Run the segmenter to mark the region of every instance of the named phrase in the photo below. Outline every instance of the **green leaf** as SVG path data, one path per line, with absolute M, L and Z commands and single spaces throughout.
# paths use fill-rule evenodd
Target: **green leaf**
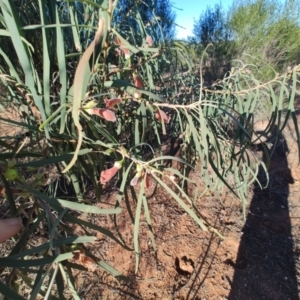
M 139 193 L 137 206 L 136 210 L 134 228 L 134 233 L 133 237 L 134 243 L 134 247 L 136 262 L 135 273 L 139 272 L 138 271 L 139 261 L 140 252 L 139 254 L 139 243 L 138 239 L 139 233 L 139 227 L 141 214 L 141 210 L 143 201 L 144 193 L 144 182 L 143 180 L 140 186 L 140 191 Z
M 145 194 L 143 197 L 143 205 L 145 213 L 146 219 L 146 220 L 150 234 L 151 238 L 152 245 L 155 252 L 157 252 L 157 248 L 156 246 L 154 234 L 151 219 L 150 212 L 148 206 L 147 200 Z
M 122 280 L 129 283 L 130 279 L 122 274 L 114 268 L 105 262 L 103 261 L 99 261 L 98 264 L 102 269 L 109 273 L 117 279 Z
M 189 208 L 177 194 L 174 193 L 172 189 L 168 187 L 168 185 L 163 182 L 159 177 L 152 173 L 152 175 L 159 184 L 170 194 L 185 211 L 191 216 L 202 229 L 202 230 L 207 231 L 207 228 L 205 224 L 198 218 L 191 208 Z
M 9 0 L 2 0 L 2 3 L 5 5 L 6 9 L 3 9 L 3 16 L 7 26 L 7 29 L 10 33 L 11 39 L 15 50 L 18 57 L 24 73 L 25 77 L 25 85 L 30 89 L 34 102 L 38 109 L 44 121 L 46 118 L 45 113 L 41 98 L 38 94 L 36 88 L 37 83 L 35 79 L 34 68 L 32 63 L 32 59 L 30 51 L 27 46 L 23 42 L 21 37 L 24 37 L 20 24 L 21 24 L 17 14 L 14 10 Z M 51 138 L 49 136 L 48 130 L 45 131 L 47 138 Z
M 97 237 L 87 236 L 75 237 L 77 236 L 73 237 L 62 238 L 54 240 L 53 239 L 52 246 L 54 247 L 58 247 L 58 246 L 82 243 L 90 243 L 96 241 Z M 29 255 L 34 254 L 38 254 L 50 249 L 50 243 L 48 242 L 41 245 L 31 249 L 26 250 L 20 253 L 12 255 L 6 258 L 0 258 L 0 262 L 1 264 L 1 259 L 10 259 L 11 261 L 16 260 L 19 258 L 23 258 Z
M 65 107 L 67 95 L 67 70 L 66 66 L 67 62 L 65 56 L 65 52 L 64 37 L 62 33 L 62 28 L 57 26 L 56 29 L 56 39 L 57 37 L 56 45 L 56 49 L 59 71 L 59 81 L 61 85 L 60 92 L 60 103 L 63 108 L 60 112 L 60 133 L 63 133 L 65 129 L 66 121 L 65 123 L 66 113 L 66 107 Z M 57 25 L 60 25 L 59 21 L 58 10 L 56 7 L 55 14 L 56 12 L 56 17 Z M 72 27 L 73 32 L 76 31 L 76 27 Z
M 68 161 L 71 160 L 74 154 L 74 152 L 71 152 L 71 153 L 60 155 L 62 156 L 55 156 L 45 159 L 37 161 L 34 161 L 26 163 L 20 163 L 16 164 L 16 167 L 20 168 L 21 167 L 39 167 L 44 166 L 49 164 L 53 164 L 64 161 Z M 78 155 L 85 155 L 91 152 L 93 150 L 91 149 L 81 149 L 78 153 Z
M 81 299 L 78 294 L 70 278 L 70 274 L 69 274 L 66 272 L 61 264 L 59 264 L 59 266 L 62 276 L 64 280 L 67 284 L 69 287 L 69 289 L 71 292 L 74 300 L 81 300 Z
M 14 153 L 16 152 L 5 153 L 7 152 L 1 153 L 0 154 L 0 160 L 10 159 L 17 158 L 37 157 L 42 157 L 45 155 L 42 153 L 35 153 L 23 151 L 22 152 Z M 31 163 L 27 163 L 29 167 L 30 165 L 31 167 Z M 26 164 L 25 162 L 24 164 Z
M 8 202 L 11 212 L 12 216 L 16 216 L 17 214 L 17 209 L 15 203 L 15 201 L 11 190 L 10 185 L 3 174 L 0 171 L 0 176 L 5 188 L 5 191 Z
M 6 286 L 8 285 L 4 285 L 0 280 L 0 291 L 1 291 L 0 293 L 7 297 L 9 299 L 20 300 L 24 300 L 26 299 L 22 297 L 8 287 Z
M 3 266 L 17 268 L 21 268 L 38 266 L 55 263 L 55 262 L 59 262 L 65 260 L 70 259 L 73 257 L 73 253 L 64 253 L 66 254 L 61 254 L 57 256 L 42 258 L 43 259 L 25 260 L 18 260 L 9 258 L 0 258 L 0 265 Z
M 58 199 L 58 201 L 62 206 L 63 207 L 78 211 L 85 212 L 83 213 L 97 214 L 101 214 L 105 215 L 110 214 L 118 214 L 122 212 L 122 208 L 120 207 L 108 209 L 100 209 L 97 207 L 96 206 L 83 204 L 69 201 Z

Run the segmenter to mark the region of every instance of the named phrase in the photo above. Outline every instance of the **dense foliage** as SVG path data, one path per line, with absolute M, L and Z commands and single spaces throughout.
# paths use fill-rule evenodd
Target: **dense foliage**
M 240 60 L 248 64 L 260 65 L 260 69 L 255 73 L 258 78 L 263 80 L 270 79 L 276 76 L 276 72 L 281 72 L 286 71 L 287 67 L 295 65 L 299 62 L 300 30 L 299 22 L 300 12 L 300 6 L 298 1 L 286 1 L 285 3 L 275 0 L 242 0 L 234 2 L 227 12 L 221 6 L 217 5 L 213 8 L 207 7 L 206 11 L 200 15 L 199 19 L 194 23 L 194 37 L 197 42 L 197 54 L 202 53 L 207 45 L 211 44 L 212 49 L 206 50 L 210 63 L 216 70 L 211 76 L 215 79 L 219 77 L 224 69 L 224 62 L 227 62 L 227 70 L 231 69 L 228 64 L 234 65 L 233 59 Z
M 196 55 L 195 59 L 199 61 L 199 57 L 204 55 L 204 59 L 201 63 L 201 68 L 203 68 L 203 77 L 207 83 L 211 83 L 215 80 L 223 77 L 226 72 L 230 69 L 231 60 L 236 57 L 235 43 L 232 37 L 232 30 L 227 21 L 227 17 L 221 5 L 215 5 L 214 8 L 209 7 L 200 15 L 199 19 L 195 22 L 193 32 L 194 36 L 189 40 Z
M 209 190 L 221 194 L 226 186 L 241 201 L 244 213 L 248 189 L 257 178 L 258 172 L 268 167 L 255 155 L 254 146 L 270 132 L 275 121 L 282 130 L 289 116 L 293 117 L 296 125 L 296 116 L 293 103 L 300 69 L 295 67 L 284 73 L 275 75 L 274 80 L 263 82 L 255 78 L 256 67 L 239 62 L 224 78 L 208 87 L 203 86 L 203 78 L 197 72 L 185 44 L 171 39 L 174 35 L 172 22 L 175 17 L 167 1 L 63 1 L 42 0 L 34 1 L 18 1 L 0 0 L 0 91 L 2 112 L 17 111 L 19 120 L 0 115 L 1 121 L 26 131 L 21 141 L 4 133 L 0 138 L 0 164 L 1 186 L 6 191 L 0 205 L 8 208 L 11 216 L 26 216 L 26 228 L 13 242 L 13 248 L 8 257 L 0 258 L 1 272 L 11 269 L 14 275 L 7 278 L 7 286 L 0 282 L 0 291 L 9 298 L 19 299 L 16 283 L 29 286 L 32 300 L 40 293 L 46 300 L 52 293 L 62 299 L 66 293 L 71 293 L 74 299 L 81 299 L 74 287 L 72 268 L 82 269 L 82 265 L 70 263 L 69 259 L 76 259 L 91 270 L 100 267 L 120 279 L 124 279 L 117 270 L 118 266 L 110 266 L 103 261 L 85 255 L 85 243 L 95 243 L 94 231 L 105 235 L 135 254 L 136 272 L 139 264 L 139 230 L 141 214 L 145 214 L 154 250 L 156 246 L 146 194 L 149 189 L 164 188 L 203 230 L 211 230 L 220 236 L 219 232 L 201 216 L 197 203 Z M 115 224 L 122 207 L 127 208 L 134 228 L 132 245 L 125 243 L 117 229 L 113 231 L 77 217 L 76 212 L 92 215 L 112 214 Z M 114 208 L 100 209 L 95 205 L 101 202 L 101 195 L 114 190 L 116 197 Z M 196 42 L 223 43 L 223 33 L 218 33 L 217 29 L 206 33 Z M 269 115 L 269 124 L 258 136 L 253 133 L 253 122 Z M 85 236 L 77 236 L 73 229 L 75 225 L 83 229 Z M 37 245 L 31 244 L 28 240 L 38 235 L 42 237 Z M 129 194 L 135 199 L 136 205 L 132 208 L 128 201 Z M 210 32 L 215 36 L 213 41 L 208 38 Z M 88 196 L 92 190 L 94 198 Z M 212 10 L 206 17 L 211 18 Z

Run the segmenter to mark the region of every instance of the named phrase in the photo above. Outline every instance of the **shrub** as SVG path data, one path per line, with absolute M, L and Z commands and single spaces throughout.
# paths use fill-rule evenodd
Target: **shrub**
M 0 258 L 0 265 L 18 270 L 16 274 L 32 289 L 31 299 L 40 294 L 48 298 L 54 285 L 60 298 L 64 293 L 64 285 L 68 286 L 74 298 L 80 298 L 73 286 L 71 269 L 81 267 L 68 262 L 73 257 L 91 270 L 100 266 L 118 278 L 122 278 L 118 271 L 102 261 L 96 261 L 84 254 L 84 243 L 92 243 L 97 239 L 92 236 L 76 236 L 71 227 L 77 224 L 87 231 L 95 230 L 109 237 L 129 251 L 135 251 L 137 271 L 139 259 L 139 223 L 142 209 L 146 216 L 152 238 L 152 246 L 156 249 L 150 214 L 145 194 L 150 180 L 165 189 L 202 229 L 218 232 L 202 218 L 196 202 L 210 189 L 220 193 L 226 185 L 242 201 L 245 213 L 247 190 L 256 179 L 261 162 L 252 150 L 252 125 L 257 109 L 263 112 L 260 100 L 264 97 L 270 100 L 272 113 L 268 130 L 276 120 L 280 125 L 291 115 L 296 118 L 293 106 L 298 72 L 295 68 L 269 82 L 262 83 L 253 76 L 251 66 L 241 64 L 209 89 L 202 86 L 202 79 L 193 73 L 193 65 L 183 44 L 164 40 L 156 33 L 160 26 L 153 10 L 146 22 L 138 4 L 133 4 L 121 17 L 117 2 L 103 1 L 101 5 L 97 1 L 57 2 L 50 1 L 27 2 L 24 10 L 18 10 L 11 1 L 1 0 L 1 39 L 8 39 L 1 45 L 0 53 L 5 64 L 0 75 L 6 94 L 6 109 L 17 106 L 22 117 L 21 121 L 0 118 L 11 125 L 26 129 L 28 133 L 20 143 L 15 146 L 1 138 L 1 177 L 11 215 L 22 215 L 27 208 L 31 211 L 26 226 L 8 257 Z M 133 246 L 125 244 L 121 238 L 107 229 L 78 218 L 74 211 L 92 214 L 112 214 L 117 218 L 123 199 L 135 191 L 136 187 L 137 206 L 134 219 Z M 100 209 L 87 200 L 85 191 L 92 186 L 98 198 L 113 183 L 117 191 L 115 207 L 110 209 Z M 8 287 L 0 282 L 1 292 L 9 298 L 19 299 L 14 287 L 15 278 L 11 276 Z M 41 227 L 45 237 L 38 246 L 32 247 L 28 241 Z M 197 188 L 198 182 L 192 180 L 189 175 L 192 170 L 198 175 L 198 179 L 203 181 L 203 191 Z M 59 183 L 64 182 L 68 193 L 77 196 L 72 200 L 63 196 Z M 9 181 L 6 175 L 9 169 L 15 169 L 18 176 Z M 17 201 L 11 191 L 17 188 L 25 201 Z M 37 23 L 23 24 L 32 13 Z M 49 183 L 47 167 L 55 174 Z M 281 88 L 279 96 L 273 92 L 277 87 Z M 188 193 L 188 185 L 193 187 L 193 194 Z M 179 162 L 177 170 L 172 161 Z M 283 115 L 286 106 L 288 113 Z

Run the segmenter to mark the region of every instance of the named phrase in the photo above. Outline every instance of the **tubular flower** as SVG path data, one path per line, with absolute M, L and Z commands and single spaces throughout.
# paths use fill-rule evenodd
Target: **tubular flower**
M 126 59 L 130 58 L 131 54 L 130 56 L 130 52 L 128 48 L 122 46 L 120 49 L 123 51 L 125 58 Z
M 131 186 L 136 186 L 136 185 L 140 179 L 141 177 L 145 182 L 145 187 L 148 188 L 151 186 L 151 181 L 149 177 L 146 172 L 141 173 L 143 174 L 140 173 L 136 173 L 136 174 L 132 179 L 130 183 Z
M 149 35 L 147 35 L 146 38 L 146 43 L 150 46 L 154 45 L 153 44 L 153 41 L 151 36 Z
M 169 123 L 171 118 L 169 117 L 171 116 L 167 116 L 165 112 L 162 110 L 156 109 L 154 113 L 155 118 L 159 121 L 163 122 L 167 124 Z
M 142 89 L 144 88 L 143 82 L 140 76 L 138 75 L 133 74 L 135 75 L 133 75 L 134 79 L 134 84 L 137 88 Z M 139 91 L 135 91 L 134 94 L 134 98 L 139 99 L 141 98 L 141 93 Z
M 103 184 L 104 184 L 111 180 L 122 166 L 122 161 L 119 161 L 115 162 L 113 167 L 109 169 L 102 171 L 100 175 L 100 183 Z
M 8 219 L 0 220 L 0 243 L 2 243 L 6 241 L 8 239 L 15 235 L 20 231 L 22 227 L 22 223 L 21 219 L 17 218 L 10 218 Z
M 111 99 L 105 99 L 104 101 L 106 105 L 106 108 L 111 108 L 117 104 L 122 102 L 122 99 L 120 98 L 115 98 Z
M 142 175 L 142 170 L 143 170 L 141 166 L 138 164 L 137 163 L 136 169 L 137 173 L 135 175 L 132 179 L 130 183 L 131 186 L 135 186 L 138 183 L 139 179 Z
M 87 112 L 92 115 L 96 115 L 101 117 L 108 121 L 114 122 L 116 121 L 116 117 L 114 112 L 108 109 L 100 108 L 89 108 L 91 109 L 86 109 Z
M 139 178 L 142 176 L 140 174 L 136 173 L 136 174 L 132 179 L 130 182 L 131 187 L 132 186 L 136 186 L 137 182 L 138 184 Z
M 145 172 L 143 172 L 142 177 L 145 181 L 145 187 L 147 188 L 151 187 L 151 181 L 147 173 Z
M 129 49 L 127 47 L 123 46 L 122 42 L 119 38 L 115 37 L 114 41 L 116 45 L 120 46 L 120 48 L 116 50 L 117 55 L 120 56 L 120 50 L 124 53 L 125 59 L 131 58 L 130 57 L 131 55 Z
M 144 87 L 143 82 L 140 76 L 138 75 L 133 75 L 134 79 L 134 85 L 138 88 L 143 89 Z

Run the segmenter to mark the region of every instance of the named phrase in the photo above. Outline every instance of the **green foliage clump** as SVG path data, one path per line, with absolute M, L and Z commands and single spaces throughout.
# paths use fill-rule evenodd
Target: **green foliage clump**
M 93 230 L 107 236 L 126 249 L 134 252 L 137 272 L 140 257 L 139 234 L 141 213 L 145 214 L 154 250 L 157 251 L 146 194 L 152 180 L 154 188 L 161 186 L 190 216 L 204 230 L 211 230 L 220 235 L 201 215 L 196 202 L 209 191 L 222 192 L 225 187 L 242 200 L 244 213 L 249 186 L 258 179 L 258 170 L 267 168 L 255 155 L 253 148 L 254 141 L 253 126 L 257 109 L 263 110 L 260 100 L 264 97 L 268 99 L 272 115 L 266 131 L 276 122 L 282 125 L 290 115 L 296 118 L 293 102 L 300 69 L 295 68 L 267 83 L 262 83 L 254 76 L 253 67 L 242 63 L 236 66 L 221 80 L 208 87 L 202 86 L 203 78 L 194 72 L 195 68 L 185 44 L 165 39 L 172 19 L 163 6 L 169 2 L 159 1 L 79 1 L 29 1 L 20 10 L 16 1 L 0 0 L 0 37 L 6 41 L 0 45 L 1 64 L 0 75 L 6 102 L 11 107 L 18 107 L 23 121 L 0 119 L 28 131 L 22 143 L 11 144 L 2 135 L 0 160 L 5 167 L 10 159 L 18 175 L 8 180 L 5 168 L 0 168 L 1 182 L 6 190 L 6 198 L 13 216 L 30 209 L 27 228 L 21 235 L 8 257 L 0 258 L 1 266 L 13 268 L 18 275 L 10 278 L 9 285 L 0 284 L 1 293 L 9 298 L 20 299 L 13 288 L 16 277 L 30 287 L 32 300 L 40 293 L 46 300 L 55 288 L 59 297 L 63 299 L 66 285 L 75 300 L 80 298 L 73 285 L 72 268 L 82 269 L 81 265 L 69 263 L 69 259 L 76 257 L 83 263 L 89 261 L 93 268 L 101 267 L 119 279 L 125 279 L 118 271 L 103 261 L 85 257 L 85 243 L 93 243 L 97 239 L 90 234 Z M 119 235 L 91 222 L 76 217 L 74 211 L 86 214 L 104 215 L 112 214 L 115 224 L 122 207 L 127 207 L 134 228 L 132 244 L 127 244 Z M 114 208 L 101 210 L 95 205 L 108 187 L 117 190 Z M 26 241 L 34 235 L 35 230 L 41 230 L 45 239 L 36 247 Z M 49 183 L 41 184 L 49 166 L 57 173 Z M 72 229 L 75 224 L 83 228 L 87 236 L 77 236 Z M 21 192 L 24 201 L 16 201 L 12 192 L 15 187 Z M 130 207 L 128 200 L 130 192 L 136 201 L 136 208 Z M 87 189 L 94 191 L 96 200 L 87 198 Z M 190 177 L 191 170 L 197 175 L 195 180 Z M 289 111 L 287 115 L 281 114 L 285 108 Z M 199 181 L 203 182 L 203 187 L 199 190 Z M 187 188 L 192 187 L 192 195 Z
M 196 62 L 200 63 L 199 57 L 202 57 L 201 63 L 200 67 L 203 69 L 202 74 L 204 80 L 207 84 L 211 84 L 217 79 L 222 78 L 226 72 L 230 69 L 231 61 L 235 56 L 235 44 L 232 38 L 232 31 L 228 23 L 226 14 L 221 5 L 216 5 L 212 8 L 208 6 L 205 12 L 200 15 L 199 19 L 195 21 L 193 30 L 194 36 L 190 39 L 190 43 L 195 52 L 192 56 Z
M 231 14 L 229 24 L 233 32 L 233 39 L 236 44 L 237 54 L 237 58 L 241 58 L 248 63 L 252 63 L 260 66 L 260 78 L 271 78 L 275 75 L 274 72 L 283 72 L 288 66 L 292 66 L 299 63 L 300 57 L 299 53 L 300 39 L 299 12 L 299 3 L 292 1 L 288 1 L 284 4 L 275 0 L 259 0 L 255 1 L 243 1 L 235 3 L 231 9 Z
M 207 7 L 206 11 L 200 15 L 200 17 L 195 23 L 193 32 L 196 43 L 196 48 L 200 54 L 206 53 L 203 68 L 208 59 L 216 71 L 212 75 L 215 79 L 219 78 L 226 64 L 227 70 L 234 65 L 233 59 L 242 61 L 247 64 L 259 65 L 259 69 L 256 73 L 256 77 L 262 80 L 268 80 L 273 78 L 278 73 L 286 71 L 287 67 L 297 65 L 300 59 L 299 53 L 300 29 L 299 23 L 300 9 L 299 2 L 295 1 L 286 1 L 285 3 L 275 0 L 242 0 L 234 2 L 227 12 L 222 7 L 218 5 L 213 8 Z M 211 44 L 211 49 L 206 49 L 207 44 Z

